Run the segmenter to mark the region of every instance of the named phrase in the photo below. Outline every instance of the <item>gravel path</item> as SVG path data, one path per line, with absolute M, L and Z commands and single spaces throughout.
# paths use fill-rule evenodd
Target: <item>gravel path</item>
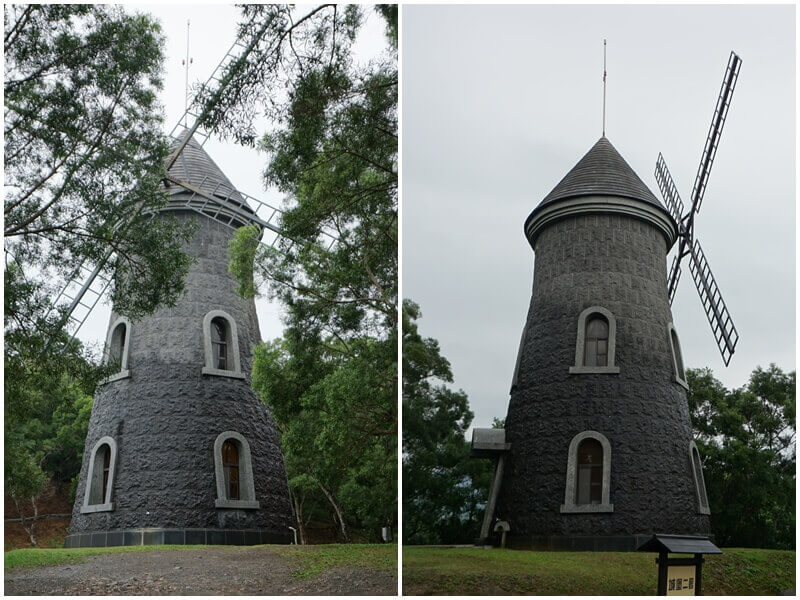
M 5 572 L 5 595 L 397 595 L 397 578 L 388 574 L 365 569 L 339 567 L 323 571 L 319 576 L 299 582 L 290 575 L 296 567 L 292 559 L 271 552 L 263 547 L 214 547 L 210 548 L 107 554 L 92 556 L 82 563 L 34 568 L 16 568 Z

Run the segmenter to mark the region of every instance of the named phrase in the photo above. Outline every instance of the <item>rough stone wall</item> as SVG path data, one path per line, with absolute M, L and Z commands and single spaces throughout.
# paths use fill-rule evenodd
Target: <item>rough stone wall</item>
M 185 293 L 174 308 L 163 309 L 131 325 L 128 365 L 130 377 L 97 386 L 73 513 L 70 533 L 148 527 L 264 529 L 285 533 L 293 521 L 286 474 L 276 429 L 269 412 L 250 388 L 253 345 L 261 340 L 254 302 L 240 298 L 235 291 L 235 281 L 228 271 L 227 245 L 233 230 L 195 213 L 171 213 L 200 221 L 198 230 L 186 250 L 197 258 L 188 276 Z M 213 451 L 216 436 L 227 430 L 237 431 L 248 441 L 251 452 L 256 500 L 260 502 L 260 510 L 215 509 L 216 485 Z M 204 350 L 203 317 L 213 309 L 225 310 L 237 324 L 241 367 L 245 380 L 200 374 L 205 362 Z M 100 438 L 107 435 L 114 437 L 119 447 L 112 491 L 113 511 L 81 514 L 91 449 Z M 112 313 L 110 327 L 119 315 Z
M 673 320 L 666 293 L 666 243 L 661 233 L 643 221 L 620 215 L 579 215 L 562 220 L 545 229 L 537 239 L 533 293 L 526 325 L 527 334 L 521 355 L 518 385 L 512 392 L 506 422 L 506 441 L 511 443 L 496 515 L 509 521 L 514 539 L 535 536 L 615 536 L 652 533 L 703 534 L 709 531 L 709 517 L 699 514 L 689 452 L 692 436 L 685 390 L 675 381 L 667 324 Z M 588 514 L 560 514 L 560 507 L 564 502 L 568 449 L 573 436 L 585 430 L 596 430 L 606 436 L 612 448 L 610 495 L 614 513 Z M 583 309 L 598 305 L 610 310 L 616 318 L 616 363 L 620 374 L 569 374 L 569 367 L 574 365 L 578 318 Z

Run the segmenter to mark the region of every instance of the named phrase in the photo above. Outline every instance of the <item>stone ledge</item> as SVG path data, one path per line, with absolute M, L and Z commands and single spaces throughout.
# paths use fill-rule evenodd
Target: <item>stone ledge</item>
M 602 367 L 573 366 L 572 366 L 568 369 L 570 374 L 620 374 L 620 368 L 616 366 Z
M 248 545 L 271 544 L 292 544 L 293 534 L 288 528 L 286 533 L 272 530 L 250 529 L 227 530 L 217 529 L 144 528 L 140 529 L 110 530 L 111 531 L 77 533 L 66 536 L 64 547 L 69 548 L 123 546 L 175 544 L 179 545 Z
M 568 504 L 563 504 L 559 507 L 562 514 L 579 513 L 612 513 L 614 509 L 612 504 L 590 504 L 582 505 Z
M 215 508 L 232 509 L 259 509 L 261 504 L 257 501 L 245 500 L 239 500 L 223 499 L 217 498 L 215 501 Z
M 100 381 L 99 384 L 100 385 L 108 383 L 130 377 L 130 370 L 125 369 Z
M 202 367 L 202 374 L 205 375 L 219 376 L 224 377 L 240 379 L 245 379 L 245 375 L 240 371 L 230 371 L 218 369 L 207 367 Z
M 114 510 L 114 505 L 113 501 L 108 503 L 93 505 L 86 505 L 82 506 L 80 512 L 84 514 L 87 513 L 92 513 L 112 511 Z

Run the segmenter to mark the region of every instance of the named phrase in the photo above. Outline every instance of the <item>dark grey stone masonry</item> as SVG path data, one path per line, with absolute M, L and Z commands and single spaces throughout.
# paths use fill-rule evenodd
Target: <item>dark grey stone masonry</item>
M 667 211 L 644 199 L 603 197 L 603 189 L 592 189 L 592 199 L 568 197 L 560 201 L 564 207 L 577 201 L 585 207 L 567 211 L 538 229 L 532 243 L 535 249 L 534 283 L 517 381 L 512 391 L 506 421 L 506 442 L 510 443 L 495 517 L 510 522 L 509 546 L 521 548 L 607 550 L 635 550 L 637 541 L 652 533 L 708 535 L 710 517 L 699 512 L 690 456 L 691 428 L 685 389 L 675 381 L 668 327 L 672 317 L 666 291 L 666 254 L 670 243 Z M 614 512 L 563 513 L 569 443 L 580 432 L 592 430 L 604 434 L 611 446 L 610 500 Z M 599 305 L 612 313 L 616 321 L 616 373 L 569 373 L 575 361 L 578 320 L 582 310 Z M 535 210 L 528 224 L 543 218 Z M 652 211 L 662 211 L 665 225 L 655 225 L 663 218 Z M 546 210 L 560 210 L 552 201 Z
M 210 219 L 191 212 L 172 212 L 181 219 L 196 219 L 200 225 L 187 250 L 197 258 L 187 278 L 185 293 L 174 308 L 163 309 L 130 325 L 128 368 L 130 376 L 100 385 L 96 391 L 68 540 L 73 546 L 137 544 L 136 535 L 148 536 L 150 543 L 198 543 L 200 530 L 206 543 L 259 543 L 263 539 L 290 542 L 292 515 L 287 478 L 275 425 L 268 410 L 251 389 L 252 347 L 261 339 L 254 302 L 237 296 L 233 277 L 228 273 L 227 245 L 234 231 Z M 215 508 L 217 493 L 214 456 L 214 440 L 224 431 L 236 431 L 247 440 L 251 453 L 257 509 Z M 226 311 L 236 322 L 242 379 L 202 374 L 205 363 L 203 321 L 205 314 L 214 309 Z M 113 511 L 82 513 L 90 454 L 96 442 L 104 436 L 113 436 L 118 448 L 111 497 Z M 110 325 L 118 318 L 114 312 Z

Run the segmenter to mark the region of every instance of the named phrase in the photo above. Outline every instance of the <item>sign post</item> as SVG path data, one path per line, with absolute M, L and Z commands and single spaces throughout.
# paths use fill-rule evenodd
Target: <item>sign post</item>
M 703 554 L 722 554 L 721 550 L 712 543 L 707 537 L 656 534 L 640 546 L 637 551 L 652 552 L 658 552 L 659 556 L 656 560 L 658 567 L 658 581 L 657 594 L 665 596 L 680 595 L 698 596 L 702 594 L 702 566 L 704 562 Z M 669 553 L 680 554 L 693 554 L 693 557 L 670 557 Z

